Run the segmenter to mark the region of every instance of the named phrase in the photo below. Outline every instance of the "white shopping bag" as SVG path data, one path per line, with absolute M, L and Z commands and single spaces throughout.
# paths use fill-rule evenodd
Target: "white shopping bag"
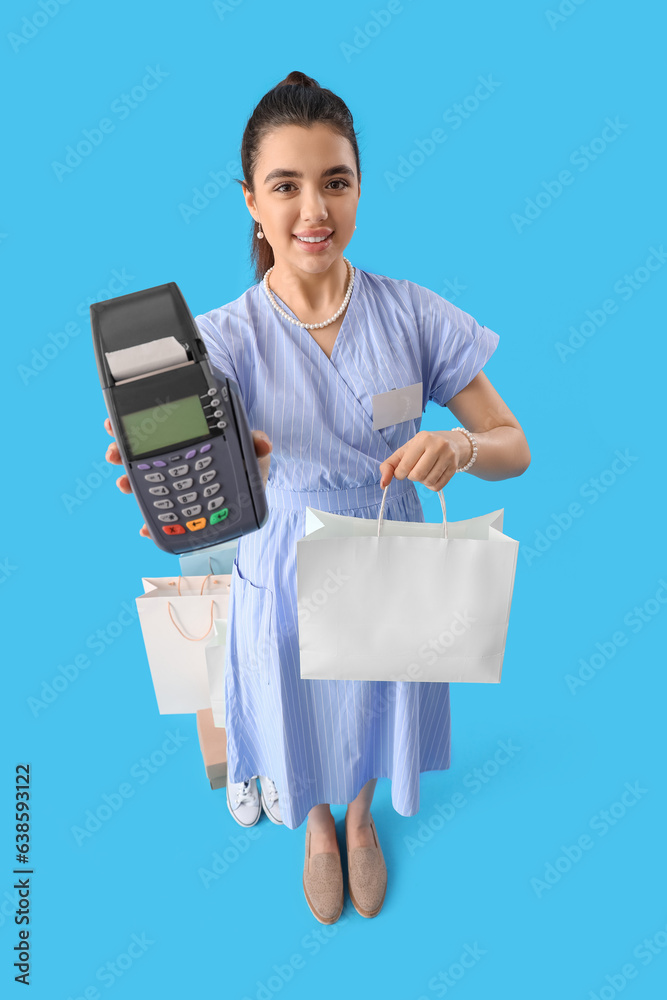
M 145 593 L 135 599 L 160 714 L 194 713 L 211 705 L 206 657 L 206 646 L 214 634 L 213 627 L 215 618 L 227 620 L 231 574 L 188 577 L 142 578 Z
M 443 524 L 383 520 L 386 489 L 378 520 L 339 515 L 307 508 L 306 536 L 297 542 L 297 597 L 301 679 L 500 683 L 519 543 L 502 533 L 503 509 L 463 521 L 447 522 L 443 492 L 438 492 L 443 512 Z
M 224 668 L 225 664 L 227 620 L 215 619 L 214 624 L 214 637 L 209 639 L 205 649 L 210 701 L 215 727 L 225 728 Z

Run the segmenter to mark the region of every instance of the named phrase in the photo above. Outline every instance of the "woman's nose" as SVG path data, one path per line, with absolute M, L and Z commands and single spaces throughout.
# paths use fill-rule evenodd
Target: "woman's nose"
M 302 201 L 301 216 L 304 222 L 308 224 L 315 224 L 326 219 L 328 214 L 324 200 L 321 196 L 315 195 L 306 195 Z

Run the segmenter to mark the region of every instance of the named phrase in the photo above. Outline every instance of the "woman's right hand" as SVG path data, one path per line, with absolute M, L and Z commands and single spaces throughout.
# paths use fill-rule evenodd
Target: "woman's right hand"
M 272 445 L 267 435 L 263 431 L 252 430 L 252 435 L 263 484 L 266 488 L 268 478 Z M 122 460 L 115 439 L 108 447 L 105 457 L 109 464 L 122 465 Z M 121 491 L 126 494 L 133 492 L 128 476 L 124 473 L 116 480 L 116 484 Z M 104 422 L 105 428 L 109 434 L 114 435 L 110 420 L 107 416 Z M 140 536 L 151 538 L 150 534 L 145 523 L 140 530 Z

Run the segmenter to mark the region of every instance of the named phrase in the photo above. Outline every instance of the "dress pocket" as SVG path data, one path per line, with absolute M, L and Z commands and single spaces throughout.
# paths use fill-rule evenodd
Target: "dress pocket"
M 272 622 L 273 600 L 273 592 L 268 588 L 256 585 L 240 573 L 236 558 L 231 569 L 235 579 L 233 583 L 234 602 L 233 617 L 234 648 L 241 677 L 253 675 L 266 684 L 270 684 L 276 658 L 277 650 Z

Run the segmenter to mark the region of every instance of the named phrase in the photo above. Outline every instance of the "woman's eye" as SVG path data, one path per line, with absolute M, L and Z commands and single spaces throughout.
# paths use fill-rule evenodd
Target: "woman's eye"
M 288 182 L 284 182 L 276 187 L 274 191 L 282 193 L 282 189 L 294 186 Z M 341 179 L 335 179 L 328 183 L 333 184 L 338 184 L 343 185 L 343 189 L 349 186 L 345 180 Z M 341 188 L 334 188 L 334 190 L 341 190 Z

